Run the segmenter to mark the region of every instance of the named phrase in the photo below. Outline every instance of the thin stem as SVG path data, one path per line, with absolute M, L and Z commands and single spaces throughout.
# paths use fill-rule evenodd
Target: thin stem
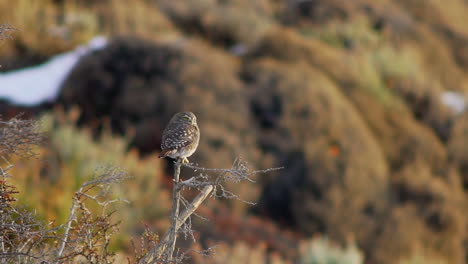
M 171 215 L 171 225 L 170 232 L 171 230 L 169 242 L 170 240 L 170 246 L 168 249 L 167 255 L 169 259 L 169 261 L 172 261 L 176 243 L 177 237 L 177 228 L 179 220 L 180 197 L 180 189 L 176 188 L 179 181 L 181 164 L 182 164 L 180 160 L 179 160 L 175 163 L 174 170 L 174 180 L 173 178 L 174 183 L 173 192 L 173 203 Z
M 179 220 L 177 223 L 176 230 L 179 230 L 185 222 L 196 210 L 210 194 L 214 188 L 211 184 L 210 186 L 205 186 L 202 190 L 180 215 Z M 150 253 L 149 253 L 143 258 L 139 262 L 139 264 L 143 264 L 154 263 L 154 261 L 161 257 L 162 254 L 165 250 L 170 239 L 171 231 L 172 230 L 168 230 L 165 234 L 156 247 L 153 248 Z
M 180 160 L 175 163 L 174 174 L 174 183 L 172 199 L 171 224 L 170 228 L 158 242 L 144 257 L 139 260 L 138 264 L 163 263 L 180 263 L 184 255 L 178 256 L 174 256 L 178 230 L 182 228 L 185 223 L 184 232 L 193 235 L 190 222 L 186 223 L 206 198 L 211 195 L 215 198 L 221 197 L 231 199 L 238 199 L 244 202 L 251 203 L 241 199 L 235 194 L 224 187 L 223 183 L 230 181 L 237 183 L 245 180 L 251 182 L 255 182 L 248 177 L 256 174 L 268 172 L 282 168 L 272 168 L 264 170 L 250 170 L 247 163 L 240 159 L 236 159 L 230 169 L 220 169 L 202 168 L 191 164 L 183 163 Z M 179 181 L 180 169 L 181 165 L 193 170 L 201 172 L 199 176 L 194 176 L 187 180 L 183 181 Z M 185 187 L 198 189 L 200 192 L 190 204 L 181 196 L 181 192 Z M 211 182 L 207 172 L 218 174 Z M 183 212 L 179 214 L 179 208 L 182 201 L 185 208 Z M 215 193 L 219 190 L 219 194 Z
M 61 244 L 59 251 L 57 253 L 57 262 L 59 262 L 59 260 L 61 257 L 65 248 L 66 244 L 68 241 L 69 234 L 71 227 L 73 220 L 74 222 L 76 212 L 77 204 L 77 199 L 79 199 L 80 198 L 75 196 L 73 200 L 72 205 L 70 208 L 70 214 L 66 224 L 66 228 L 64 233 L 64 237 Z M 81 187 L 78 192 L 81 192 L 83 187 Z
M 5 238 L 1 237 L 0 236 L 1 244 L 2 253 L 6 253 L 4 245 L 4 241 L 2 240 Z M 5 258 L 4 260 L 3 258 L 1 263 L 5 263 Z

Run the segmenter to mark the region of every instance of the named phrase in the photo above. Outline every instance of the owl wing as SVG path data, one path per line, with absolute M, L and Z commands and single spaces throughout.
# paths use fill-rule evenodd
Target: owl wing
M 165 129 L 163 133 L 163 137 L 161 145 L 161 150 L 170 149 L 179 149 L 183 147 L 187 146 L 196 140 L 198 127 L 189 124 L 181 124 L 183 125 L 169 126 Z

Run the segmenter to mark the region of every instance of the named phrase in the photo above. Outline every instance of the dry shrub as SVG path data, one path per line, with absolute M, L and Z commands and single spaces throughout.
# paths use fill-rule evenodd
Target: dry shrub
M 456 61 L 461 68 L 466 74 L 466 70 L 468 67 L 468 34 L 463 35 L 457 34 L 453 32 L 447 30 L 446 32 L 445 30 L 445 36 L 448 40 L 451 45 L 451 51 L 455 61 Z
M 111 218 L 110 205 L 114 202 L 108 200 L 112 184 L 119 182 L 125 177 L 126 173 L 115 168 L 105 168 L 92 180 L 82 185 L 72 198 L 73 202 L 68 219 L 65 223 L 57 223 L 52 220 L 48 222 L 42 221 L 36 211 L 26 209 L 16 198 L 19 192 L 17 187 L 12 184 L 10 172 L 14 165 L 9 160 L 14 156 L 24 158 L 36 157 L 35 148 L 43 142 L 44 135 L 40 132 L 38 123 L 33 120 L 20 120 L 16 118 L 6 121 L 1 121 L 0 137 L 2 141 L 0 155 L 2 161 L 0 169 L 0 246 L 0 258 L 3 263 L 66 263 L 70 261 L 75 262 L 77 257 L 83 257 L 90 262 L 101 263 L 110 263 L 113 254 L 108 250 L 110 238 L 117 230 L 117 224 Z M 93 207 L 89 205 L 90 201 L 95 203 Z
M 236 73 L 238 65 L 236 60 L 198 41 L 188 41 L 151 44 L 137 39 L 130 38 L 115 41 L 108 48 L 94 53 L 83 59 L 79 66 L 75 68 L 63 86 L 60 101 L 65 105 L 78 104 L 82 110 L 80 122 L 96 122 L 108 115 L 112 129 L 123 134 L 129 126 L 134 126 L 136 135 L 134 144 L 145 152 L 159 149 L 160 133 L 174 112 L 191 109 L 198 117 L 203 135 L 199 150 L 192 160 L 208 167 L 229 166 L 236 153 L 243 153 L 245 160 L 253 155 L 253 147 L 247 123 L 243 122 L 248 114 L 242 84 L 237 78 Z M 216 162 L 212 158 L 212 153 L 217 153 Z
M 383 231 L 378 233 L 368 241 L 373 241 L 372 248 L 368 253 L 371 263 L 393 263 L 394 256 L 409 257 L 414 254 L 421 254 L 425 252 L 447 263 L 461 263 L 463 249 L 462 245 L 464 229 L 463 223 L 464 215 L 462 208 L 464 204 L 460 176 L 455 170 L 448 158 L 452 150 L 448 151 L 432 130 L 423 125 L 413 117 L 410 111 L 404 107 L 397 110 L 390 110 L 380 105 L 367 95 L 354 93 L 352 97 L 358 107 L 377 138 L 389 162 L 392 182 L 391 193 L 393 198 L 390 206 L 386 211 L 388 216 L 382 215 L 380 226 Z M 448 241 L 447 247 L 437 246 Z M 362 245 L 365 250 L 369 247 Z
M 460 263 L 462 249 L 460 242 L 463 238 L 463 214 L 459 214 L 462 198 L 458 175 L 449 168 L 446 151 L 442 143 L 431 130 L 414 119 L 411 112 L 404 107 L 391 110 L 380 104 L 367 94 L 354 93 L 353 100 L 360 111 L 356 111 L 344 101 L 332 83 L 321 75 L 304 65 L 282 64 L 266 60 L 246 68 L 244 77 L 250 86 L 259 90 L 250 104 L 262 130 L 259 146 L 266 156 L 282 157 L 281 163 L 288 164 L 286 172 L 266 184 L 262 200 L 274 217 L 287 221 L 293 218 L 294 224 L 304 233 L 325 232 L 333 238 L 344 242 L 348 236 L 355 237 L 368 256 L 370 263 L 392 263 L 390 256 L 409 256 L 415 252 L 414 244 L 437 255 L 450 263 Z M 446 197 L 434 203 L 420 205 L 416 211 L 403 210 L 400 221 L 413 222 L 422 217 L 413 229 L 411 225 L 399 227 L 408 235 L 400 240 L 392 236 L 394 232 L 380 233 L 380 228 L 393 230 L 392 223 L 387 223 L 385 209 L 391 214 L 400 210 L 399 206 L 411 207 L 418 203 L 416 192 L 406 182 L 401 185 L 399 174 L 404 174 L 405 181 L 413 177 L 421 182 L 434 182 L 430 195 Z M 400 201 L 387 200 L 385 193 L 410 195 L 401 206 Z M 391 187 L 387 186 L 386 171 L 388 160 L 393 179 Z M 451 246 L 437 248 L 437 244 L 448 238 Z M 367 124 L 361 121 L 359 115 L 364 117 Z M 351 108 L 346 110 L 339 110 L 341 106 Z M 376 248 L 376 241 L 383 241 Z M 389 249 L 393 247 L 398 247 L 393 252 Z M 367 123 L 372 132 L 368 131 Z M 381 178 L 376 177 L 380 172 Z
M 427 82 L 440 82 L 444 90 L 462 90 L 466 91 L 467 87 L 466 83 L 465 70 L 463 66 L 466 55 L 465 43 L 468 35 L 468 30 L 459 26 L 468 22 L 464 13 L 467 7 L 459 1 L 452 1 L 445 6 L 437 1 L 430 1 L 422 2 L 417 0 L 405 1 L 398 1 L 392 1 L 390 12 L 397 15 L 392 18 L 400 17 L 407 30 L 401 30 L 401 27 L 395 27 L 393 23 L 385 23 L 389 25 L 386 35 L 391 43 L 408 46 L 413 46 L 413 53 L 417 54 L 420 58 L 420 62 L 423 69 L 415 73 L 413 77 L 420 77 L 426 79 Z M 384 17 L 388 17 L 388 8 L 382 8 L 380 13 Z
M 57 53 L 63 52 L 83 43 L 98 35 L 107 35 L 112 36 L 130 33 L 148 39 L 172 39 L 179 36 L 177 31 L 166 17 L 152 1 L 136 0 L 129 4 L 124 1 L 116 0 L 90 1 L 50 0 L 41 0 L 37 1 L 25 0 L 12 1 L 0 0 L 0 23 L 8 22 L 15 26 L 20 32 L 14 40 L 2 44 L 2 48 L 0 52 L 1 60 L 16 64 L 17 57 L 27 57 L 31 58 L 18 58 L 29 63 L 23 62 L 17 66 L 36 64 L 42 62 L 41 58 L 46 58 Z
M 19 117 L 15 117 L 7 121 L 0 120 L 0 157 L 2 157 L 4 161 L 12 155 L 14 155 L 27 158 L 35 156 L 34 146 L 41 144 L 44 138 L 44 134 L 40 132 L 40 124 L 34 120 L 24 120 Z
M 239 153 L 246 159 L 257 165 L 259 160 L 255 145 L 253 133 L 245 117 L 248 116 L 248 102 L 245 98 L 246 93 L 237 75 L 239 65 L 237 60 L 202 42 L 190 40 L 152 44 L 138 39 L 130 38 L 115 41 L 107 48 L 92 54 L 81 61 L 64 84 L 59 101 L 65 105 L 78 104 L 82 110 L 79 123 L 99 124 L 103 118 L 108 118 L 114 131 L 124 133 L 130 128 L 136 130 L 132 145 L 138 147 L 144 154 L 159 149 L 162 130 L 175 112 L 190 110 L 197 114 L 202 135 L 197 154 L 192 157 L 191 161 L 207 167 L 228 167 Z M 255 200 L 258 196 L 257 187 L 248 187 L 241 185 L 230 186 L 246 200 Z M 243 205 L 237 205 L 239 210 L 243 210 Z
M 429 163 L 434 172 L 444 170 L 447 163 L 447 153 L 440 139 L 436 137 L 433 131 L 416 120 L 408 109 L 403 104 L 398 108 L 389 109 L 375 101 L 373 97 L 359 91 L 355 91 L 350 95 L 355 104 L 354 104 L 368 124 L 383 150 L 390 167 L 391 171 L 395 171 L 409 164 L 410 165 L 416 160 L 421 159 Z
M 266 35 L 243 61 L 197 40 L 187 40 L 151 43 L 135 39 L 119 39 L 106 48 L 83 59 L 64 85 L 60 101 L 65 105 L 78 104 L 83 110 L 79 120 L 81 124 L 99 124 L 108 117 L 113 130 L 124 134 L 130 126 L 136 130 L 134 145 L 148 152 L 158 148 L 161 130 L 174 112 L 190 109 L 199 117 L 202 134 L 200 148 L 191 160 L 207 166 L 228 163 L 236 153 L 242 153 L 260 167 L 288 166 L 281 173 L 261 180 L 266 185 L 262 195 L 260 210 L 308 235 L 318 232 L 327 233 L 333 240 L 343 242 L 354 237 L 372 263 L 390 263 L 390 254 L 383 253 L 386 247 L 379 241 L 385 241 L 397 256 L 410 256 L 416 251 L 412 248 L 397 253 L 400 243 L 417 243 L 444 259 L 459 258 L 459 248 L 438 250 L 430 243 L 419 243 L 427 237 L 445 237 L 448 231 L 444 229 L 432 236 L 427 234 L 433 226 L 422 229 L 419 236 L 397 239 L 391 238 L 393 222 L 384 220 L 398 210 L 402 219 L 412 219 L 413 215 L 429 214 L 427 210 L 411 211 L 399 209 L 402 205 L 390 199 L 392 191 L 397 192 L 403 187 L 389 178 L 408 170 L 424 173 L 422 167 L 414 167 L 420 162 L 428 163 L 429 179 L 449 176 L 452 182 L 459 176 L 448 173 L 447 153 L 441 140 L 424 124 L 434 119 L 444 125 L 448 119 L 443 112 L 426 113 L 424 101 L 429 100 L 430 107 L 440 105 L 436 99 L 442 88 L 420 85 L 416 91 L 404 84 L 412 79 L 398 71 L 398 66 L 406 63 L 404 59 L 396 59 L 388 64 L 379 64 L 374 57 L 363 54 L 354 55 L 355 63 L 364 62 L 368 68 L 378 65 L 374 72 L 377 82 L 387 89 L 386 83 L 394 78 L 396 83 L 388 84 L 402 101 L 395 100 L 390 107 L 375 99 L 375 95 L 360 87 L 372 82 L 371 77 L 358 75 L 351 65 L 338 64 L 346 53 L 315 40 L 310 41 L 291 30 L 276 28 Z M 254 201 L 259 190 L 241 186 L 238 190 L 242 198 Z M 444 210 L 443 216 L 458 221 L 453 209 L 442 202 L 430 210 Z M 417 63 L 406 66 L 416 72 L 421 70 Z M 405 105 L 404 101 L 416 103 L 413 109 Z M 246 209 L 241 208 L 235 211 L 244 214 Z M 406 233 L 412 227 L 401 226 Z M 451 242 L 455 243 L 461 238 L 456 236 Z M 376 242 L 382 249 L 375 249 Z M 417 225 L 426 225 L 424 221 Z
M 376 67 L 376 63 L 373 54 L 363 50 L 366 46 L 362 47 L 358 50 L 352 52 L 348 52 L 339 47 L 331 46 L 327 44 L 328 40 L 322 40 L 321 33 L 317 33 L 318 36 L 308 37 L 302 36 L 294 30 L 281 27 L 275 27 L 268 32 L 248 54 L 248 59 L 256 59 L 270 57 L 287 62 L 297 62 L 301 61 L 305 62 L 316 70 L 324 73 L 331 79 L 337 83 L 338 87 L 346 94 L 355 89 L 361 89 L 371 94 L 382 103 L 391 104 L 395 101 L 391 93 L 387 88 L 378 67 Z M 360 25 L 355 25 L 357 28 L 349 30 L 361 30 Z M 367 31 L 361 34 L 366 35 Z
M 466 112 L 459 116 L 454 125 L 451 131 L 451 137 L 448 143 L 449 157 L 450 162 L 453 162 L 455 166 L 459 169 L 461 177 L 461 181 L 465 192 L 468 192 L 468 150 L 466 147 L 468 143 L 468 113 Z
M 460 208 L 464 205 L 460 176 L 449 162 L 446 148 L 430 129 L 418 122 L 407 109 L 389 110 L 381 106 L 367 95 L 355 93 L 353 97 L 363 116 L 376 136 L 389 162 L 392 182 L 391 188 L 392 202 L 381 219 L 380 227 L 383 230 L 368 241 L 375 241 L 368 255 L 372 263 L 393 263 L 394 256 L 408 257 L 421 251 L 430 253 L 448 263 L 460 263 L 463 249 L 461 247 L 464 229 L 463 222 L 464 214 Z M 447 247 L 437 246 L 443 241 L 449 241 Z
M 189 109 L 194 111 L 201 121 L 202 139 L 199 150 L 193 160 L 205 166 L 216 167 L 230 162 L 236 153 L 244 153 L 246 158 L 263 167 L 287 164 L 285 172 L 262 180 L 266 185 L 262 199 L 269 214 L 295 226 L 304 233 L 327 232 L 335 240 L 343 242 L 353 233 L 372 263 L 389 263 L 396 258 L 410 258 L 424 249 L 430 256 L 451 263 L 460 263 L 464 231 L 460 222 L 463 215 L 458 204 L 462 186 L 466 189 L 465 126 L 462 116 L 458 121 L 440 102 L 441 93 L 448 90 L 466 91 L 468 87 L 464 60 L 466 32 L 461 1 L 454 1 L 446 5 L 431 1 L 426 5 L 420 1 L 345 1 L 341 0 L 321 1 L 256 2 L 252 7 L 244 1 L 206 1 L 194 3 L 171 1 L 157 1 L 156 5 L 184 35 L 201 37 L 209 43 L 191 39 L 150 44 L 134 39 L 120 40 L 84 59 L 64 86 L 61 102 L 66 105 L 77 103 L 83 108 L 82 123 L 97 124 L 108 115 L 114 130 L 124 134 L 129 127 L 135 127 L 136 135 L 133 144 L 148 152 L 158 148 L 161 130 L 174 112 Z M 209 45 L 228 47 L 238 43 L 248 43 L 247 56 L 235 57 Z M 255 199 L 257 190 L 243 189 L 248 198 Z M 446 246 L 436 247 L 445 240 Z
M 462 208 L 466 208 L 466 203 L 459 179 L 459 175 L 453 170 L 443 178 L 434 175 L 427 163 L 422 161 L 415 161 L 412 166 L 408 166 L 399 173 L 394 176 L 392 189 L 395 202 L 383 220 L 381 232 L 375 237 L 374 251 L 370 252 L 371 258 L 376 263 L 393 263 L 396 255 L 401 259 L 426 252 L 432 259 L 438 259 L 443 263 L 464 263 L 464 250 L 463 243 L 466 226 L 466 213 Z M 396 239 L 399 243 L 393 243 Z
M 280 11 L 281 22 L 289 26 L 293 26 L 301 32 L 320 36 L 322 40 L 333 40 L 326 37 L 327 35 L 336 38 L 332 43 L 336 41 L 340 42 L 344 48 L 352 50 L 359 44 L 360 40 L 365 40 L 373 34 L 378 35 L 378 37 L 386 36 L 391 37 L 392 41 L 398 43 L 402 36 L 406 38 L 412 38 L 414 24 L 411 15 L 395 3 L 395 1 L 382 0 L 378 1 L 366 0 L 349 1 L 339 0 L 326 1 L 322 0 L 304 1 L 294 1 L 290 0 Z
M 233 211 L 221 201 L 209 201 L 199 209 L 199 213 L 210 220 L 209 222 L 195 218 L 193 223 L 196 229 L 200 231 L 200 235 L 199 243 L 205 248 L 215 245 L 231 244 L 237 241 L 241 241 L 251 246 L 257 246 L 261 244 L 269 251 L 275 252 L 282 257 L 289 260 L 296 259 L 298 255 L 297 249 L 298 245 L 298 241 L 302 236 L 298 233 L 283 229 L 280 225 L 273 222 L 269 219 L 256 216 L 252 216 L 240 215 Z
M 395 92 L 405 101 L 406 105 L 412 113 L 415 119 L 424 125 L 432 129 L 435 134 L 444 142 L 450 137 L 450 130 L 454 120 L 455 116 L 451 110 L 447 106 L 443 105 L 441 98 L 443 92 L 439 82 L 435 81 L 420 81 L 412 78 L 406 79 L 395 79 L 390 87 Z
M 0 24 L 0 41 L 10 37 L 10 33 L 16 29 L 7 24 Z
M 416 119 L 432 129 L 441 139 L 445 141 L 449 135 L 450 126 L 452 125 L 454 114 L 441 102 L 442 94 L 446 88 L 437 78 L 429 73 L 430 72 L 424 62 L 424 54 L 412 44 L 407 43 L 396 46 L 392 45 L 387 45 L 380 47 L 373 52 L 374 67 L 379 71 L 387 88 L 391 92 L 404 102 L 406 107 L 411 111 Z
M 202 258 L 199 256 L 194 255 L 194 263 L 202 263 L 209 264 L 224 263 L 229 264 L 244 263 L 249 264 L 260 263 L 283 264 L 293 263 L 284 259 L 280 255 L 268 251 L 264 244 L 258 244 L 253 246 L 246 243 L 242 241 L 237 241 L 231 245 L 230 244 L 222 243 L 217 244 L 215 250 L 214 248 L 215 253 L 212 257 L 206 258 Z M 200 250 L 199 247 L 195 247 L 194 250 Z
M 271 18 L 273 11 L 270 1 L 266 0 L 257 1 L 239 0 L 218 1 L 214 0 L 192 1 L 181 1 L 159 0 L 155 2 L 171 20 L 185 33 L 199 35 L 217 45 L 228 48 L 240 43 L 246 45 L 253 44 L 273 22 Z
M 463 1 L 452 1 L 445 3 L 435 0 L 424 1 L 418 0 L 396 0 L 395 2 L 414 17 L 415 19 L 424 23 L 425 24 L 435 28 L 440 27 L 451 29 L 455 32 L 464 34 L 468 33 L 467 27 L 462 26 L 468 22 L 466 15 L 468 8 Z
M 255 92 L 251 102 L 252 115 L 257 119 L 258 139 L 259 148 L 266 157 L 271 156 L 273 161 L 279 164 L 287 164 L 284 171 L 276 177 L 269 180 L 263 194 L 262 203 L 274 217 L 288 221 L 306 234 L 312 234 L 316 232 L 325 232 L 335 239 L 343 241 L 350 235 L 355 235 L 359 242 L 373 231 L 375 214 L 386 201 L 388 184 L 386 164 L 380 148 L 358 113 L 340 92 L 334 84 L 322 74 L 303 64 L 282 64 L 267 59 L 246 67 L 245 78 Z
M 358 7 L 355 3 L 344 0 L 334 0 L 330 1 L 325 0 L 305 1 L 295 1 L 289 0 L 283 14 L 284 18 L 283 19 L 286 24 L 296 25 L 302 23 L 305 21 L 319 24 L 324 24 L 333 20 L 345 21 L 349 21 L 356 12 Z
M 342 84 L 348 83 L 353 80 L 349 67 L 342 61 L 346 55 L 343 51 L 325 44 L 319 40 L 307 38 L 303 37 L 293 30 L 281 27 L 274 27 L 268 31 L 265 35 L 252 49 L 247 56 L 251 59 L 255 59 L 267 57 L 289 62 L 295 62 L 304 61 L 319 71 L 322 71 L 334 80 Z
M 340 247 L 334 244 L 327 239 L 327 237 L 315 237 L 308 241 L 301 241 L 300 246 L 300 250 L 301 254 L 300 263 L 303 264 L 314 264 L 329 263 L 352 264 L 360 264 L 364 263 L 364 257 L 362 253 L 357 247 L 354 241 L 349 241 L 345 247 Z
M 293 19 L 292 24 L 295 30 L 305 35 L 300 46 L 296 36 L 292 42 L 291 34 L 285 34 L 284 41 L 279 33 L 274 39 L 268 36 L 258 50 L 268 56 L 288 56 L 295 53 L 303 56 L 292 56 L 293 60 L 306 60 L 313 66 L 330 74 L 336 80 L 340 80 L 340 88 L 347 91 L 357 88 L 363 88 L 374 95 L 384 103 L 396 104 L 393 92 L 405 100 L 410 97 L 408 104 L 418 118 L 434 129 L 439 136 L 445 141 L 451 120 L 446 110 L 439 103 L 440 91 L 449 90 L 466 91 L 468 86 L 464 75 L 463 60 L 465 51 L 463 45 L 466 41 L 466 30 L 456 29 L 457 25 L 453 21 L 463 21 L 461 13 L 456 7 L 460 5 L 460 11 L 465 9 L 458 2 L 443 7 L 434 1 L 420 9 L 415 0 L 404 3 L 397 1 L 364 1 L 339 1 L 290 1 L 282 11 Z M 374 58 L 378 58 L 390 69 L 396 70 L 405 75 L 389 78 L 387 70 L 375 67 Z M 399 94 L 401 86 L 410 85 L 411 90 L 423 91 L 424 97 L 416 98 L 407 94 Z M 419 17 L 418 12 L 427 8 L 431 13 L 424 22 L 429 23 L 433 30 L 416 22 Z M 311 49 L 310 45 L 318 41 L 329 44 L 317 49 Z M 399 53 L 389 56 L 384 53 L 390 49 L 395 49 Z M 280 47 L 273 52 L 268 52 L 270 47 Z M 304 46 L 309 46 L 309 52 L 302 52 Z M 449 17 L 451 11 L 459 16 Z M 332 49 L 328 46 L 333 46 L 341 49 Z M 433 26 L 443 24 L 440 28 Z M 287 45 L 282 44 L 287 39 Z
M 58 223 L 62 223 L 67 220 L 71 203 L 71 198 L 78 188 L 95 174 L 97 167 L 106 164 L 118 164 L 123 167 L 134 177 L 116 190 L 117 195 L 121 195 L 133 203 L 119 203 L 115 217 L 126 220 L 119 226 L 120 230 L 109 247 L 113 249 L 123 250 L 129 247 L 130 237 L 141 232 L 142 220 L 146 223 L 158 223 L 158 231 L 165 229 L 168 224 L 165 217 L 170 207 L 169 194 L 163 190 L 162 173 L 162 162 L 153 156 L 142 159 L 136 151 L 127 151 L 128 139 L 113 135 L 106 129 L 99 137 L 99 142 L 96 141 L 89 129 L 77 130 L 75 120 L 79 113 L 75 109 L 68 114 L 58 111 L 53 114 L 44 115 L 42 122 L 42 129 L 48 134 L 48 140 L 44 146 L 37 151 L 38 158 L 26 160 L 11 159 L 11 162 L 17 165 L 14 170 L 15 176 L 11 180 L 21 192 L 16 196 L 23 204 L 36 209 L 38 218 L 46 220 L 54 220 Z M 158 201 L 156 206 L 154 200 Z
M 414 45 L 423 41 L 425 45 L 421 45 L 419 49 L 420 55 L 422 59 L 422 63 L 425 70 L 423 76 L 436 82 L 440 82 L 444 90 L 464 91 L 468 91 L 464 69 L 460 67 L 452 53 L 454 49 L 448 44 L 445 38 L 435 33 L 431 30 L 421 26 L 415 35 L 417 36 L 417 40 L 409 43 Z

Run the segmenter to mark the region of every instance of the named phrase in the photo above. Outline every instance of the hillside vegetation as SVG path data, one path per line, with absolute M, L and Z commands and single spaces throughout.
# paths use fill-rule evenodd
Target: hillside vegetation
M 113 40 L 107 47 L 84 58 L 64 82 L 57 104 L 69 109 L 75 105 L 81 110 L 75 122 L 96 134 L 107 128 L 128 138 L 128 145 L 146 154 L 158 151 L 162 130 L 174 112 L 189 109 L 197 114 L 202 134 L 200 146 L 192 160 L 207 167 L 225 167 L 240 154 L 258 168 L 285 166 L 283 170 L 259 179 L 256 187 L 235 187 L 245 199 L 260 201 L 252 211 L 235 203 L 215 204 L 214 208 L 232 216 L 229 226 L 245 225 L 262 226 L 262 222 L 275 221 L 276 240 L 285 241 L 291 237 L 276 231 L 279 227 L 294 232 L 292 240 L 305 239 L 320 233 L 342 246 L 354 240 L 363 253 L 365 263 L 466 263 L 468 259 L 468 214 L 468 112 L 459 113 L 443 104 L 442 97 L 445 92 L 456 92 L 463 96 L 468 94 L 468 5 L 465 0 L 309 0 L 305 1 L 247 0 L 152 1 L 134 0 L 130 6 L 118 0 L 89 1 L 83 0 L 56 1 L 0 0 L 0 17 L 19 29 L 13 40 L 1 43 L 0 62 L 6 70 L 39 63 L 51 55 L 68 49 L 98 34 L 108 35 Z M 282 258 L 297 258 L 288 247 L 260 232 L 259 238 L 248 241 L 280 253 Z M 206 244 L 215 239 L 234 241 L 231 250 L 245 246 L 248 236 L 226 234 L 222 229 L 211 231 L 200 226 L 208 238 Z M 245 215 L 255 220 L 243 222 Z M 73 172 L 69 178 L 78 178 Z

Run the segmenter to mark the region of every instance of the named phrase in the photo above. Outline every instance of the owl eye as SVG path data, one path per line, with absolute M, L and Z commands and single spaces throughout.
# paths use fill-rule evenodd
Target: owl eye
M 185 120 L 190 121 L 190 117 L 186 116 L 183 116 L 184 121 Z

